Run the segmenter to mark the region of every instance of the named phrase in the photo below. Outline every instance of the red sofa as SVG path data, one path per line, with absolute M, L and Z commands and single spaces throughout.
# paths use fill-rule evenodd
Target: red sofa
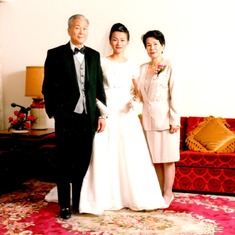
M 188 133 L 195 128 L 198 124 L 204 120 L 204 117 L 192 117 L 181 117 L 180 160 L 180 161 L 176 163 L 176 173 L 173 187 L 174 191 L 195 192 L 204 193 L 218 194 L 235 195 L 235 153 L 205 153 L 189 150 L 186 145 L 185 141 Z M 43 171 L 41 176 L 43 180 L 51 181 L 55 181 L 55 169 L 54 165 L 55 157 L 55 137 L 54 133 L 49 135 L 45 139 L 45 144 L 41 146 L 40 150 L 41 162 Z M 226 120 L 230 126 L 230 130 L 235 131 L 235 119 L 227 118 Z
M 204 117 L 195 117 L 191 116 L 189 117 L 181 117 L 180 156 L 180 161 L 176 163 L 176 172 L 174 184 L 173 188 L 175 192 L 176 191 L 194 192 L 205 193 L 218 194 L 235 195 L 235 152 L 231 153 L 206 153 L 189 150 L 186 145 L 185 141 L 188 133 L 195 128 L 198 124 L 204 120 Z M 235 119 L 229 118 L 224 118 L 230 126 L 230 130 L 235 131 Z

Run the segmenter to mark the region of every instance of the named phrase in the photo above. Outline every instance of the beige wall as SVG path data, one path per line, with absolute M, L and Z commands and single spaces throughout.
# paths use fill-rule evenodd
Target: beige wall
M 142 34 L 151 29 L 159 29 L 166 35 L 166 45 L 165 56 L 173 60 L 178 76 L 182 83 L 182 116 L 187 115 L 203 116 L 210 115 L 228 117 L 235 117 L 234 103 L 235 99 L 234 85 L 235 76 L 233 70 L 234 66 L 235 42 L 235 29 L 234 24 L 235 20 L 233 0 L 163 0 L 147 0 L 143 1 L 129 0 L 104 0 L 100 1 L 94 0 L 11 0 L 6 3 L 0 3 L 0 61 L 3 95 L 3 104 L 5 127 L 8 127 L 8 116 L 12 114 L 13 108 L 9 105 L 13 102 L 26 106 L 31 105 L 31 98 L 24 96 L 25 78 L 25 67 L 31 65 L 44 65 L 47 49 L 69 42 L 69 38 L 67 34 L 67 20 L 72 14 L 81 13 L 87 16 L 90 20 L 90 34 L 86 45 L 97 49 L 103 57 L 108 54 L 110 50 L 108 43 L 108 33 L 112 24 L 118 22 L 124 23 L 129 29 L 131 34 L 131 41 L 126 55 L 135 59 L 139 64 L 148 60 L 140 38 Z M 53 119 L 48 124 L 53 127 Z

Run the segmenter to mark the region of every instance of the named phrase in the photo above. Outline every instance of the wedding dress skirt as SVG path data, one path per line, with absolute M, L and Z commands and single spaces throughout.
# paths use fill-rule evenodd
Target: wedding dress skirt
M 127 113 L 124 112 L 114 116 L 110 115 L 107 121 L 107 127 L 105 131 L 101 133 L 97 133 L 94 140 L 92 156 L 89 168 L 83 182 L 80 201 L 80 213 L 102 214 L 106 210 L 119 210 L 126 207 L 135 210 L 150 210 L 160 208 L 164 205 L 164 200 L 162 196 L 158 180 L 153 166 L 140 122 L 136 112 L 131 110 Z
M 113 119 L 111 115 L 107 120 L 107 127 L 105 131 L 101 133 L 96 133 L 94 141 L 91 162 L 83 182 L 80 201 L 80 213 L 102 214 L 106 210 L 119 210 L 126 207 L 136 211 L 141 210 L 149 210 L 162 208 L 165 202 L 162 196 L 158 180 L 149 153 L 141 125 L 136 112 L 130 109 L 129 114 L 123 113 Z M 46 195 L 45 200 L 51 202 L 58 202 L 57 187 L 55 187 Z

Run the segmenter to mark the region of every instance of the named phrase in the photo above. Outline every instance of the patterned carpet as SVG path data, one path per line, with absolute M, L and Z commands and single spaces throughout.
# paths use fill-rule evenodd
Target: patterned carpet
M 24 188 L 9 194 L 5 194 L 0 197 L 0 234 L 13 235 L 55 235 L 59 234 L 66 235 L 128 235 L 205 235 L 234 235 L 235 211 L 235 197 L 181 193 L 175 193 L 175 198 L 171 205 L 168 209 L 149 211 L 135 212 L 125 209 L 118 211 L 108 211 L 103 214 L 98 216 L 87 214 L 81 214 L 73 215 L 69 220 L 65 221 L 58 217 L 59 208 L 57 203 L 47 203 L 44 199 L 45 196 L 54 185 L 54 183 L 42 182 L 35 180 L 31 180 L 24 184 Z

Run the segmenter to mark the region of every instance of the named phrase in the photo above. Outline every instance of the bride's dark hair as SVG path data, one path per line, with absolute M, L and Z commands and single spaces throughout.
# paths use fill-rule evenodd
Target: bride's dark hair
M 109 40 L 111 40 L 113 32 L 118 32 L 116 31 L 120 32 L 123 32 L 127 34 L 127 38 L 129 42 L 130 38 L 129 30 L 126 28 L 126 26 L 120 23 L 117 23 L 113 25 L 110 31 L 109 38 Z

